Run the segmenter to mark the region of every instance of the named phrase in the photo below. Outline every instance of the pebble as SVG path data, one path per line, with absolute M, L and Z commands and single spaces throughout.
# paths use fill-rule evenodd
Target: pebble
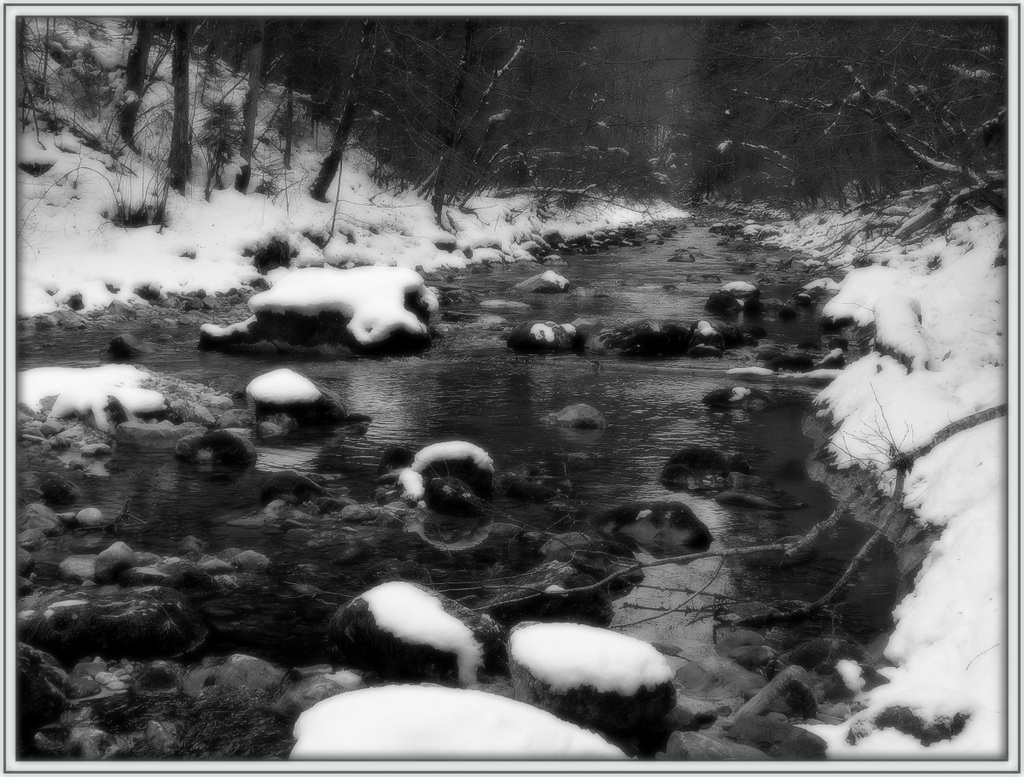
M 106 685 L 107 689 L 111 691 L 123 691 L 127 689 L 127 684 L 119 680 L 116 680 L 111 682 Z

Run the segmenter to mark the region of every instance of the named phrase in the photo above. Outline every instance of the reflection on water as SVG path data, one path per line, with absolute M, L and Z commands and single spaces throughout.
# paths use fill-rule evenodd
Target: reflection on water
M 473 593 L 476 582 L 527 567 L 536 558 L 498 532 L 467 551 L 435 547 L 414 529 L 334 527 L 314 543 L 290 540 L 244 519 L 258 513 L 260 485 L 270 472 L 289 469 L 326 476 L 331 489 L 362 501 L 371 499 L 379 456 L 388 445 L 422 446 L 445 439 L 465 439 L 487 449 L 499 470 L 531 465 L 551 479 L 570 483 L 568 505 L 559 510 L 495 499 L 497 521 L 563 531 L 568 513 L 584 519 L 615 504 L 634 499 L 684 499 L 715 534 L 717 548 L 769 542 L 800 533 L 828 515 L 834 505 L 825 487 L 807 478 L 802 466 L 812 449 L 800 426 L 806 404 L 758 412 L 709 410 L 699 400 L 709 391 L 729 384 L 724 369 L 754 363 L 751 349 L 740 349 L 719 360 L 640 360 L 572 355 L 524 358 L 505 349 L 500 329 L 458 327 L 424 356 L 398 359 L 335 358 L 307 352 L 222 354 L 196 352 L 194 333 L 135 324 L 118 330 L 70 335 L 51 331 L 21 335 L 19 368 L 47 365 L 92 366 L 102 345 L 122 330 L 151 341 L 169 332 L 174 336 L 141 364 L 201 383 L 232 375 L 243 384 L 265 371 L 288 365 L 337 391 L 350 411 L 374 418 L 365 436 L 342 436 L 328 430 L 303 431 L 258 443 L 257 466 L 244 472 L 178 463 L 168 453 L 117 455 L 86 478 L 81 504 L 116 512 L 127 503 L 141 522 L 125 525 L 117 535 L 135 549 L 170 554 L 184 536 L 195 535 L 213 552 L 229 547 L 254 548 L 272 558 L 271 581 L 243 581 L 240 590 L 203 604 L 218 645 L 281 653 L 321 656 L 322 622 L 336 605 L 371 585 L 376 566 L 414 560 L 438 587 Z M 573 266 L 561 274 L 606 296 L 521 295 L 512 288 L 537 267 L 517 267 L 468 276 L 459 283 L 482 299 L 515 299 L 530 303 L 531 310 L 504 313 L 509 326 L 524 320 L 601 319 L 608 327 L 645 317 L 689 322 L 703 316 L 703 301 L 722 283 L 700 274 L 734 280 L 729 259 L 706 236 L 684 233 L 666 245 L 570 259 Z M 650 570 L 642 598 L 633 593 L 618 609 L 617 624 L 638 623 L 636 634 L 678 642 L 708 644 L 708 622 L 690 624 L 683 615 L 645 619 L 689 601 L 696 589 L 761 601 L 814 598 L 827 591 L 866 535 L 862 528 L 846 527 L 831 533 L 828 548 L 809 564 L 787 569 L 757 559 L 722 565 L 714 559 L 684 568 L 666 566 Z M 657 479 L 668 456 L 687 444 L 743 452 L 756 474 L 770 477 L 806 508 L 774 513 L 723 508 L 710 497 L 672 494 Z M 891 608 L 892 573 L 880 550 L 841 609 L 844 628 L 861 635 L 884 626 Z M 605 430 L 573 431 L 542 424 L 542 416 L 579 401 L 597 407 L 610 422 Z M 779 343 L 821 339 L 810 314 L 793 322 L 761 321 Z M 665 259 L 679 247 L 695 247 L 702 255 L 697 264 L 671 264 Z M 66 550 L 95 552 L 96 534 L 70 535 Z M 764 296 L 787 297 L 792 287 L 765 289 Z M 463 302 L 458 309 L 478 313 L 478 306 Z M 621 284 L 642 278 L 643 286 Z

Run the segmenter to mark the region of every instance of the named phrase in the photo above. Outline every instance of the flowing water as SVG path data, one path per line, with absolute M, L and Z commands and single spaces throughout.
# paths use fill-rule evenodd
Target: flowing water
M 525 320 L 601 319 L 607 328 L 646 317 L 688 323 L 703 317 L 703 303 L 723 282 L 749 278 L 749 269 L 738 265 L 765 258 L 762 248 L 743 253 L 718 245 L 706 229 L 691 226 L 659 246 L 623 248 L 595 255 L 567 257 L 572 267 L 555 269 L 589 292 L 582 295 L 525 295 L 512 288 L 538 267 L 521 265 L 449 279 L 478 298 L 525 301 L 529 310 L 488 308 L 466 301 L 444 311 L 448 318 L 472 313 L 423 356 L 377 359 L 303 352 L 208 353 L 196 351 L 197 331 L 179 326 L 141 366 L 205 384 L 229 376 L 243 384 L 269 370 L 288 366 L 336 390 L 350 411 L 373 417 L 365 436 L 343 436 L 328 430 L 304 431 L 257 443 L 259 461 L 245 473 L 180 463 L 167 453 L 118 453 L 106 463 L 93 464 L 77 505 L 117 512 L 128 498 L 137 521 L 123 526 L 117 535 L 134 549 L 172 555 L 181 538 L 194 534 L 214 553 L 229 547 L 259 550 L 274 562 L 269 576 L 200 603 L 216 651 L 242 650 L 300 665 L 324 658 L 323 627 L 336 606 L 371 585 L 378 564 L 416 560 L 437 587 L 457 595 L 473 594 L 480 580 L 520 572 L 536 560 L 506 534 L 497 534 L 468 551 L 431 546 L 416 532 L 349 526 L 314 546 L 244 520 L 259 511 L 259 489 L 269 473 L 289 469 L 325 477 L 329 488 L 364 502 L 372 499 L 377 462 L 387 445 L 402 444 L 415 448 L 452 438 L 472 441 L 488 451 L 500 471 L 527 465 L 566 492 L 567 501 L 556 509 L 495 498 L 495 520 L 562 532 L 572 524 L 629 499 L 683 499 L 710 528 L 718 548 L 763 543 L 802 533 L 835 507 L 827 488 L 807 477 L 804 465 L 813 447 L 800 428 L 814 390 L 785 384 L 785 391 L 804 393 L 804 401 L 758 412 L 709 410 L 700 400 L 711 389 L 737 384 L 723 373 L 729 367 L 755 365 L 752 349 L 729 351 L 723 359 L 639 359 L 586 355 L 521 356 L 509 351 L 492 317 L 500 314 L 510 326 Z M 846 523 L 826 536 L 812 562 L 786 569 L 766 561 L 657 567 L 648 572 L 647 584 L 618 602 L 615 624 L 628 632 L 707 650 L 710 621 L 689 623 L 690 590 L 699 588 L 743 601 L 810 600 L 827 591 L 865 538 L 866 529 Z M 720 506 L 711 497 L 669 492 L 657 479 L 669 455 L 688 444 L 744 453 L 755 474 L 768 477 L 806 507 L 774 514 Z M 895 586 L 891 553 L 875 551 L 837 610 L 838 620 L 803 625 L 808 633 L 838 628 L 865 641 L 887 625 Z M 24 330 L 19 339 L 19 366 L 93 366 L 111 336 L 127 331 L 151 342 L 169 331 L 144 322 L 79 332 Z M 609 419 L 602 431 L 563 429 L 541 423 L 542 416 L 575 402 L 595 406 Z M 787 323 L 765 315 L 770 342 L 792 344 L 821 339 L 812 310 Z M 97 552 L 112 541 L 108 534 L 81 531 L 62 538 L 62 552 Z M 796 285 L 762 287 L 762 297 L 787 298 Z M 694 250 L 698 261 L 686 264 L 666 261 L 678 249 Z M 59 557 L 40 559 L 39 576 L 45 583 Z

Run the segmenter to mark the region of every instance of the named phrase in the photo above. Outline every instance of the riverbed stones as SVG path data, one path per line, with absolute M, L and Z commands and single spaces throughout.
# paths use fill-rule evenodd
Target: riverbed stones
M 32 531 L 39 531 L 45 536 L 55 536 L 63 531 L 64 526 L 55 512 L 45 505 L 38 503 L 31 503 L 22 508 L 19 512 L 17 518 L 17 528 L 19 532 Z
M 118 446 L 137 448 L 148 450 L 173 450 L 181 439 L 193 435 L 198 435 L 205 432 L 205 428 L 201 424 L 189 423 L 175 424 L 166 420 L 153 423 L 135 420 L 131 420 L 118 424 L 115 431 L 115 441 Z
M 155 349 L 153 345 L 144 342 L 132 334 L 124 333 L 113 338 L 106 346 L 106 350 L 113 359 L 125 361 L 140 357 L 153 352 Z M 136 317 L 132 310 L 132 317 Z
M 83 655 L 112 654 L 142 658 L 175 657 L 191 652 L 200 646 L 206 637 L 206 628 L 189 602 L 178 592 L 166 587 L 152 586 L 143 588 L 124 589 L 113 592 L 83 589 L 70 594 L 59 591 L 24 600 L 19 615 L 19 637 L 28 643 L 66 659 L 74 659 Z
M 276 500 L 281 499 L 291 504 L 296 505 L 322 497 L 327 494 L 324 487 L 305 476 L 293 471 L 289 470 L 272 474 L 263 484 L 260 491 L 260 504 L 266 505 Z
M 814 684 L 810 674 L 800 666 L 789 666 L 777 675 L 749 701 L 738 710 L 735 717 L 736 721 L 747 716 L 762 716 L 772 712 L 779 712 L 786 716 L 804 719 L 813 717 L 817 711 L 817 705 Z
M 672 673 L 664 657 L 649 644 L 609 630 L 573 623 L 529 623 L 514 627 L 509 638 L 509 662 L 515 698 L 546 710 L 561 718 L 603 731 L 624 733 L 639 732 L 658 725 L 674 707 L 676 690 L 672 682 Z
M 419 680 L 451 685 L 468 685 L 476 682 L 482 669 L 491 671 L 503 663 L 503 631 L 495 621 L 421 585 L 400 581 L 378 585 L 337 610 L 328 625 L 328 645 L 336 661 L 348 666 L 375 671 L 388 681 Z
M 601 412 L 592 406 L 580 403 L 568 406 L 557 412 L 545 415 L 541 419 L 544 424 L 568 428 L 581 429 L 604 429 L 607 425 L 607 421 Z
M 611 599 L 607 589 L 598 588 L 577 594 L 572 593 L 573 589 L 589 587 L 598 581 L 593 576 L 581 573 L 566 561 L 552 560 L 543 563 L 534 569 L 517 576 L 497 587 L 497 591 L 487 603 L 487 612 L 499 622 L 507 625 L 525 621 L 555 621 L 579 623 L 602 627 L 610 624 L 613 614 Z
M 337 424 L 346 418 L 347 412 L 338 395 L 323 385 L 287 368 L 282 368 L 256 377 L 247 385 L 246 393 L 254 404 L 256 418 L 260 419 L 277 414 L 284 414 L 294 419 L 301 425 Z
M 56 721 L 67 706 L 68 678 L 55 658 L 46 652 L 35 648 L 23 642 L 17 642 L 17 692 L 18 734 L 25 739 L 31 732 L 44 725 Z
M 611 330 L 600 331 L 588 341 L 588 349 L 601 353 L 611 350 L 620 350 L 623 356 L 638 357 L 667 357 L 683 355 L 691 345 L 691 334 L 690 329 L 682 325 L 670 322 L 660 322 L 647 319 L 623 325 Z
M 495 475 L 493 483 L 496 489 L 512 499 L 525 502 L 540 503 L 550 502 L 559 497 L 558 491 L 526 475 L 516 472 L 506 472 Z
M 570 281 L 552 270 L 548 270 L 518 283 L 515 288 L 521 291 L 529 293 L 551 294 L 564 293 L 570 290 L 571 285 Z
M 607 536 L 627 538 L 654 555 L 704 551 L 710 546 L 713 538 L 709 529 L 685 503 L 676 501 L 638 501 L 625 504 L 606 511 L 593 520 L 598 530 Z
M 257 450 L 248 436 L 225 429 L 217 429 L 184 438 L 178 442 L 175 448 L 176 458 L 192 463 L 208 460 L 215 464 L 230 466 L 248 466 L 257 460 Z
M 720 736 L 712 736 L 698 731 L 675 731 L 670 735 L 665 751 L 657 756 L 659 760 L 727 761 L 767 760 L 769 756 L 757 748 L 736 742 Z
M 56 573 L 58 579 L 70 583 L 81 583 L 95 580 L 95 570 L 96 554 L 74 554 L 66 557 L 58 565 Z
M 43 502 L 53 506 L 66 506 L 75 502 L 81 495 L 81 490 L 77 485 L 66 478 L 55 473 L 45 472 L 38 475 L 36 481 L 36 487 Z
M 736 741 L 754 746 L 774 759 L 787 760 L 823 760 L 826 756 L 826 743 L 822 738 L 804 729 L 769 715 L 761 716 L 750 716 L 735 719 L 728 731 L 728 736 Z
M 506 342 L 508 348 L 522 352 L 564 352 L 572 350 L 575 345 L 575 331 L 571 326 L 559 324 L 552 322 L 525 322 L 516 326 L 509 335 Z
M 96 581 L 101 583 L 113 580 L 124 570 L 129 569 L 137 565 L 137 559 L 135 553 L 126 543 L 120 541 L 114 543 L 96 556 L 94 564 L 94 574 Z
M 669 458 L 662 470 L 660 481 L 669 488 L 679 488 L 689 491 L 696 491 L 724 488 L 726 478 L 730 472 L 749 473 L 749 465 L 743 457 L 737 454 L 729 455 L 717 450 L 703 446 L 689 446 L 678 451 Z
M 292 671 L 285 679 L 286 681 L 272 706 L 274 712 L 284 718 L 293 719 L 319 702 L 350 690 L 354 690 L 363 686 L 363 680 L 357 673 L 346 670 L 332 672 L 330 667 L 326 666 L 319 672 L 311 676 L 290 677 L 298 672 Z

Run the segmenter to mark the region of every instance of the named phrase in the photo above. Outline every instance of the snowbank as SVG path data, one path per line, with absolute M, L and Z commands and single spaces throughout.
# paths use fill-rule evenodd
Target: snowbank
M 895 668 L 885 671 L 891 683 L 857 696 L 866 708 L 841 726 L 813 728 L 828 740 L 831 758 L 999 758 L 1007 755 L 1006 731 L 1013 712 L 1007 708 L 1007 582 L 1004 571 L 1007 551 L 1005 458 L 1006 422 L 1000 418 L 956 434 L 914 462 L 904 484 L 903 503 L 920 522 L 943 529 L 931 548 L 912 590 L 894 609 L 895 625 L 884 652 Z M 947 234 L 911 246 L 875 245 L 876 259 L 890 264 L 851 270 L 823 312 L 875 325 L 880 350 L 894 343 L 909 360 L 873 352 L 850 365 L 816 398 L 821 413 L 836 427 L 829 449 L 839 467 L 862 467 L 873 473 L 884 492 L 894 493 L 893 454 L 918 450 L 951 422 L 1006 402 L 1007 366 L 1006 334 L 1007 274 L 996 259 L 1006 226 L 996 216 L 979 215 L 954 226 Z M 909 709 L 929 723 L 966 720 L 962 733 L 927 745 L 907 734 L 873 725 L 874 716 L 893 706 Z M 810 239 L 807 230 L 824 244 L 827 230 L 808 224 L 799 239 L 790 232 L 790 246 Z M 851 257 L 849 252 L 829 260 L 838 267 Z M 904 299 L 892 299 L 896 288 Z
M 354 691 L 326 699 L 300 715 L 294 730 L 297 741 L 290 757 L 296 759 L 448 758 L 453 759 L 623 759 L 624 753 L 597 735 L 530 705 L 488 693 L 432 686 L 396 685 Z
M 361 598 L 367 603 L 378 627 L 407 642 L 431 646 L 444 651 L 456 653 L 460 680 L 464 684 L 476 683 L 477 672 L 483 661 L 483 650 L 470 629 L 463 623 L 443 610 L 440 600 L 417 587 L 400 581 L 380 585 L 362 594 Z
M 540 623 L 518 628 L 513 631 L 509 642 L 510 657 L 530 670 L 532 674 L 559 691 L 588 685 L 600 691 L 632 695 L 642 687 L 652 687 L 671 679 L 674 675 L 665 658 L 648 643 L 609 630 L 573 623 Z

